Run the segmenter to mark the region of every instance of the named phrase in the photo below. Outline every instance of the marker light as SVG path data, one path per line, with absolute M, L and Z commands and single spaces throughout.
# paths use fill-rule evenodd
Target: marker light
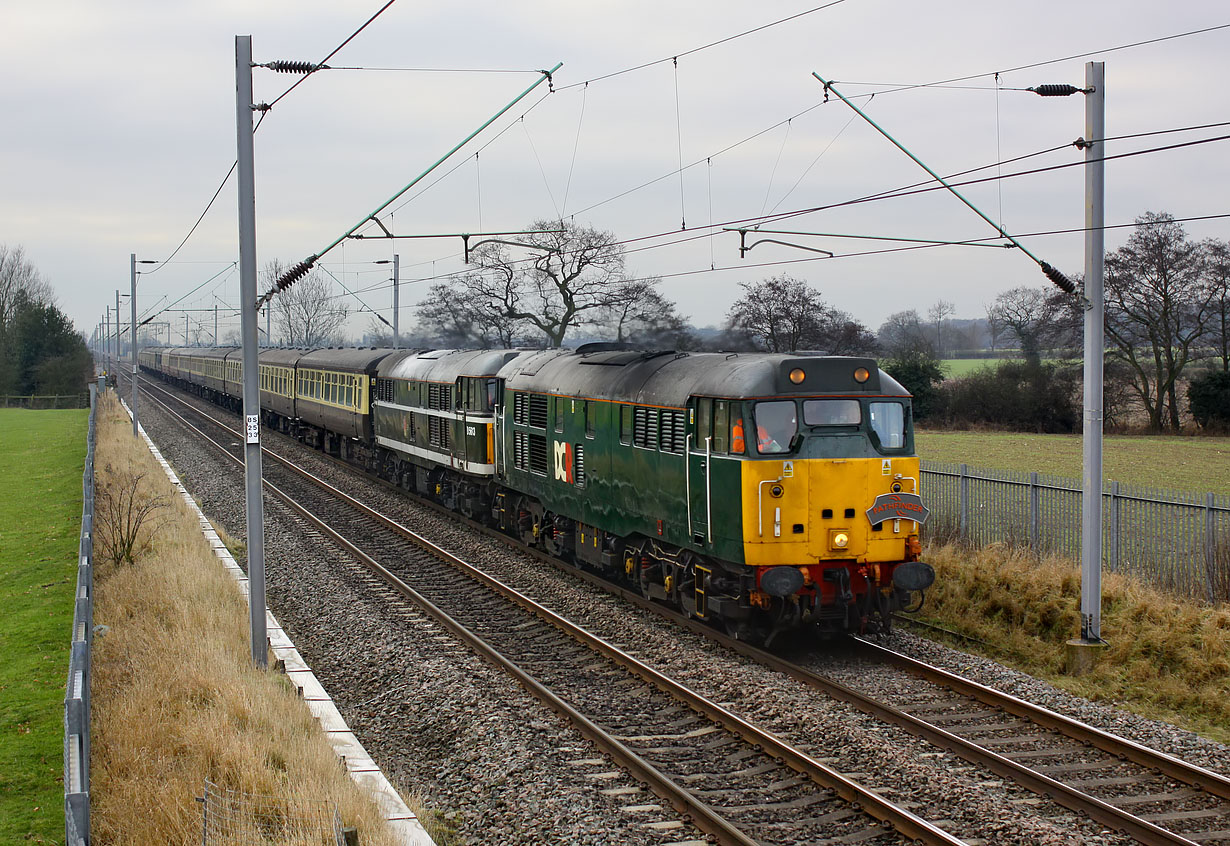
M 855 370 L 854 375 L 855 380 L 860 383 L 864 383 L 869 379 L 870 373 L 866 368 L 861 367 Z
M 805 372 L 800 368 L 795 368 L 790 371 L 789 376 L 790 381 L 794 384 L 801 384 L 805 378 Z

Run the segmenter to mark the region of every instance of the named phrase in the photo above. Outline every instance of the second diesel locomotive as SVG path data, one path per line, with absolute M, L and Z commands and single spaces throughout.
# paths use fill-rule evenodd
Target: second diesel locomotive
M 782 632 L 808 627 L 834 633 L 878 631 L 935 577 L 920 559 L 919 528 L 927 516 L 918 494 L 919 462 L 914 453 L 909 394 L 869 359 L 771 354 L 697 354 L 632 350 L 607 343 L 570 350 L 521 351 L 268 350 L 261 353 L 261 406 L 265 422 L 553 554 L 603 573 L 749 640 L 770 641 Z M 238 350 L 142 350 L 141 364 L 233 406 L 241 394 Z

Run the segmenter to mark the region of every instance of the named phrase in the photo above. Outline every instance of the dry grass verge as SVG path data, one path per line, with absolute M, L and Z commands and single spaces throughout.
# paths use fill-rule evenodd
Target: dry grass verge
M 1066 559 L 1050 558 L 1040 561 L 1028 553 L 996 546 L 980 549 L 946 545 L 932 547 L 925 558 L 936 567 L 937 577 L 919 617 L 978 639 L 989 645 L 988 655 L 1089 699 L 1113 701 L 1140 714 L 1173 722 L 1222 742 L 1230 742 L 1230 607 L 1209 607 L 1161 593 L 1124 576 L 1108 573 L 1103 576 L 1102 634 L 1110 645 L 1093 673 L 1075 678 L 1064 674 L 1064 643 L 1079 634 L 1080 566 Z
M 95 622 L 110 627 L 94 644 L 92 776 L 92 837 L 94 843 L 201 843 L 202 815 L 198 801 L 206 777 L 222 788 L 285 800 L 287 817 L 307 816 L 321 799 L 338 806 L 344 825 L 358 828 L 363 845 L 395 843 L 375 807 L 350 780 L 312 716 L 282 675 L 254 669 L 249 658 L 247 602 L 208 548 L 194 516 L 177 497 L 143 442 L 132 438 L 129 420 L 108 393 L 99 411 L 98 485 L 127 485 L 137 476 L 136 498 L 144 503 L 165 499 L 157 534 L 136 545 L 135 562 L 98 561 Z M 266 839 L 244 838 L 244 843 L 290 843 L 301 842 L 273 832 Z M 308 804 L 298 811 L 294 803 L 301 799 Z

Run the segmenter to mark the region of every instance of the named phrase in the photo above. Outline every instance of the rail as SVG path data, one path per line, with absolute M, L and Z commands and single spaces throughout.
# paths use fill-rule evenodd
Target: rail
M 97 385 L 90 382 L 89 398 L 90 410 L 83 480 L 83 504 L 70 657 L 64 704 L 63 782 L 66 846 L 88 846 L 90 839 L 90 704 L 91 654 L 93 631 L 93 529 L 95 505 L 94 464 L 96 441 Z

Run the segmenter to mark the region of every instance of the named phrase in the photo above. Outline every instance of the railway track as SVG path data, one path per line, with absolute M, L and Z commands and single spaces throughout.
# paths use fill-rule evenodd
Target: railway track
M 607 754 L 704 833 L 723 843 L 893 843 L 962 844 L 960 839 L 880 795 L 539 604 L 372 509 L 267 451 L 265 485 L 317 531 L 355 557 L 386 589 L 420 608 L 486 659 L 502 668 L 542 702 L 565 718 Z M 238 433 L 226 428 L 225 443 L 214 443 L 238 462 Z M 594 780 L 623 779 L 623 773 L 604 771 L 586 775 Z M 581 766 L 604 767 L 605 759 L 576 762 Z M 169 407 L 204 438 L 213 439 Z M 207 416 L 195 408 L 188 415 Z
M 740 643 L 693 621 L 684 619 L 630 591 L 614 588 L 628 600 L 664 615 L 813 688 L 909 732 L 1145 844 L 1230 844 L 1230 781 L 1221 775 L 1192 765 L 884 649 L 865 640 L 858 645 L 865 663 L 846 676 L 878 678 L 876 693 L 860 691 L 816 670 Z M 554 560 L 552 564 L 612 590 L 610 583 Z

